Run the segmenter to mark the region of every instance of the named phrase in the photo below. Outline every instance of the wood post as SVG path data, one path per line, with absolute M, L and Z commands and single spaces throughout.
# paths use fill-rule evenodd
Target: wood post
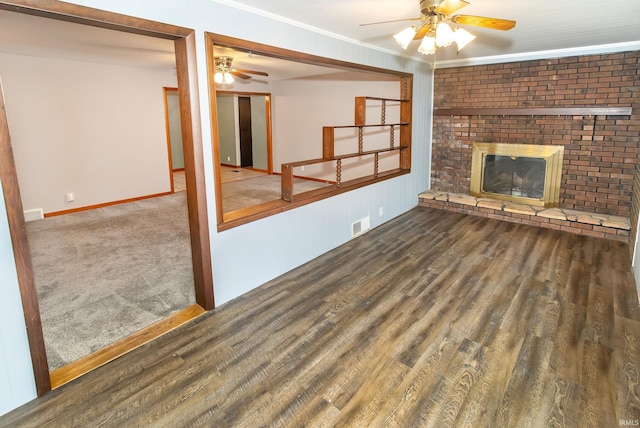
M 334 127 L 323 127 L 323 159 L 329 160 L 333 159 L 334 155 L 334 150 L 335 138 Z
M 281 193 L 282 199 L 288 202 L 293 202 L 293 167 L 289 164 L 282 164 L 281 169 Z

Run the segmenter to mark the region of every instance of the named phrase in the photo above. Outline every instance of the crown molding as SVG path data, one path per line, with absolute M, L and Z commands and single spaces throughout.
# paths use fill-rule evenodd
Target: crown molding
M 545 59 L 596 54 L 601 54 L 640 50 L 640 41 L 627 42 L 562 49 L 551 50 L 530 52 L 471 58 L 440 61 L 436 61 L 433 68 L 446 68 L 503 63 Z

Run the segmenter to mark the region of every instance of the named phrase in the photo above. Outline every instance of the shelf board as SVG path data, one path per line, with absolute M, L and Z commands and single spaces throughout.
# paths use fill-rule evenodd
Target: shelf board
M 627 116 L 632 114 L 632 107 L 628 106 L 622 107 L 551 107 L 547 108 L 543 107 L 527 108 L 438 108 L 433 110 L 433 116 L 508 116 L 549 115 L 560 116 L 564 115 L 575 116 L 597 116 L 595 115 Z
M 408 123 L 389 123 L 385 124 L 375 124 L 353 125 L 348 125 L 328 126 L 324 128 L 332 128 L 336 129 L 343 128 L 354 128 L 375 127 L 396 126 L 406 126 L 410 124 Z

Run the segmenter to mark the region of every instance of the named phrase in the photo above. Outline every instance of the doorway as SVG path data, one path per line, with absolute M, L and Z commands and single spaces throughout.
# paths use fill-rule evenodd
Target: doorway
M 90 26 L 99 26 L 117 32 L 140 34 L 174 41 L 176 62 L 176 70 L 181 108 L 180 112 L 185 158 L 185 169 L 187 180 L 187 199 L 190 237 L 196 301 L 206 311 L 214 307 L 213 288 L 206 205 L 206 196 L 203 180 L 198 180 L 204 173 L 201 131 L 197 123 L 192 120 L 199 115 L 196 82 L 191 81 L 191 70 L 195 68 L 195 36 L 193 30 L 130 17 L 81 6 L 53 3 L 41 6 L 33 6 L 29 0 L 17 0 L 9 3 L 0 1 L 0 9 L 15 11 L 18 4 L 19 13 L 49 17 L 45 19 L 68 21 Z M 50 391 L 52 385 L 47 362 L 37 295 L 35 286 L 28 240 L 25 231 L 25 221 L 6 117 L 1 117 L 0 122 L 0 149 L 3 154 L 0 158 L 0 175 L 6 207 L 19 285 L 38 396 Z
M 219 160 L 221 166 L 241 168 L 248 168 L 271 175 L 273 171 L 272 140 L 271 131 L 271 95 L 266 93 L 255 93 L 224 91 L 216 91 L 216 107 L 218 118 Z
M 238 97 L 238 115 L 239 131 L 241 168 L 249 167 L 253 167 L 253 150 L 251 109 L 251 98 L 242 96 L 244 97 Z

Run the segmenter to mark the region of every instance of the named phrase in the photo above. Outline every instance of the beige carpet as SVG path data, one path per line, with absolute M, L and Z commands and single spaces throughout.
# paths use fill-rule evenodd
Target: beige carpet
M 70 214 L 27 223 L 27 231 L 31 250 L 49 367 L 53 370 L 106 346 L 195 303 L 195 298 L 185 191 L 171 195 Z
M 223 206 L 223 212 L 226 213 L 267 202 L 281 199 L 281 176 L 262 174 L 256 177 L 233 181 L 222 184 Z M 330 185 L 330 184 L 309 180 L 294 178 L 294 194 L 298 194 L 303 192 L 320 188 Z
M 54 370 L 130 335 L 190 305 L 195 302 L 186 199 L 186 192 L 181 191 L 171 195 L 70 214 L 27 223 L 27 231 L 31 250 L 45 341 L 50 370 Z M 227 183 L 223 183 L 223 201 L 225 213 L 231 211 L 281 198 L 279 175 L 270 175 L 245 169 L 235 172 L 229 168 L 226 172 Z M 328 184 L 302 179 L 294 179 L 294 191 L 298 193 L 322 187 Z

